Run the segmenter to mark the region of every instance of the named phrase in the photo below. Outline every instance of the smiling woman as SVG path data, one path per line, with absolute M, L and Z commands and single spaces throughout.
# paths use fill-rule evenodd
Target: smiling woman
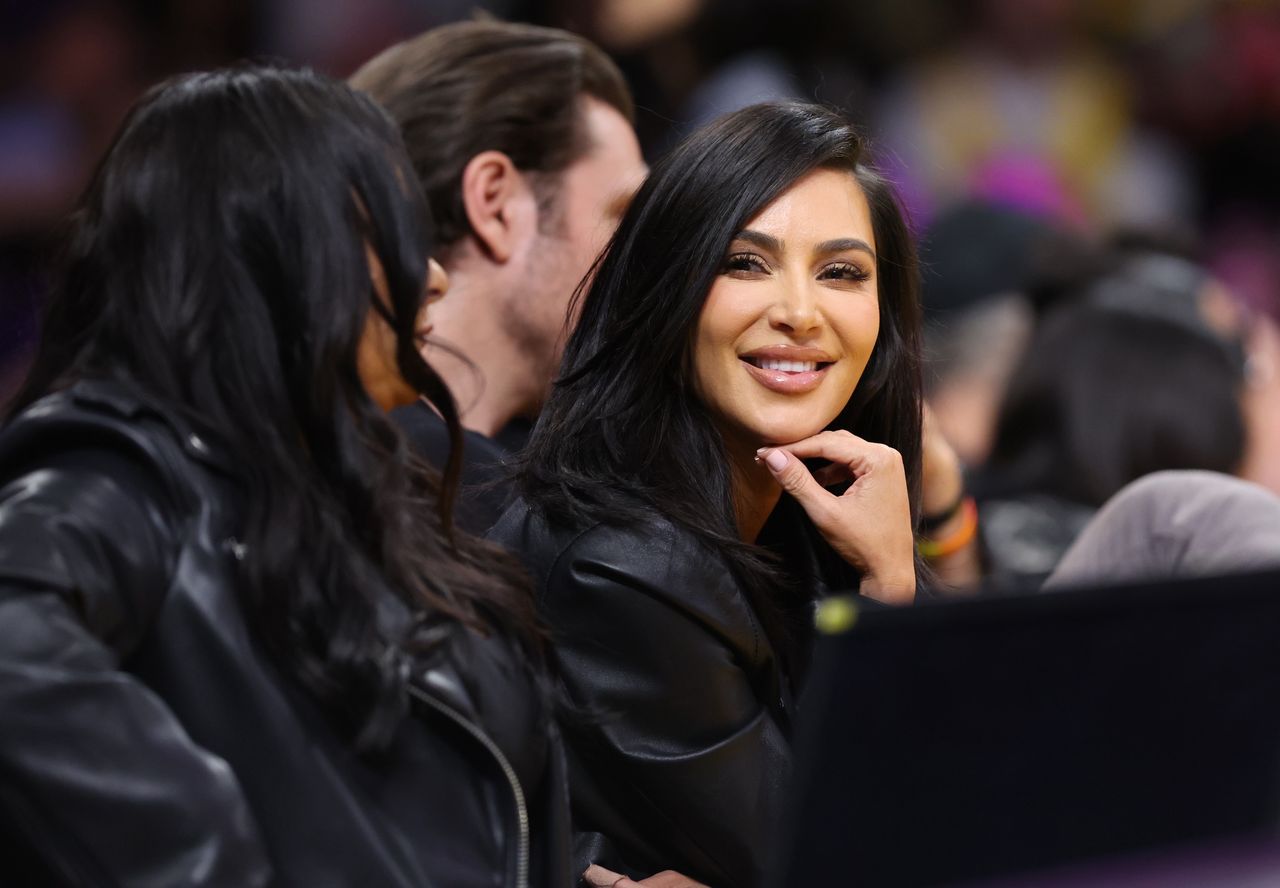
M 692 136 L 657 166 L 629 209 L 595 275 L 558 379 L 517 475 L 522 495 L 491 534 L 523 555 L 533 575 L 569 696 L 594 716 L 570 728 L 578 864 L 637 874 L 670 867 L 714 885 L 760 885 L 788 775 L 791 710 L 805 673 L 814 601 L 836 589 L 887 602 L 908 603 L 915 594 L 912 518 L 920 474 L 919 316 L 914 252 L 899 209 L 885 182 L 862 162 L 862 143 L 843 119 L 811 104 L 765 104 L 734 113 Z M 815 477 L 803 460 L 825 460 Z
M 879 314 L 874 273 L 874 239 L 867 202 L 857 182 L 848 173 L 825 169 L 812 172 L 764 209 L 731 243 L 722 273 L 712 285 L 703 308 L 694 348 L 695 378 L 700 398 L 734 430 L 725 443 L 745 445 L 753 452 L 762 443 L 788 444 L 822 431 L 821 417 L 837 415 L 854 390 L 878 336 Z M 857 233 L 856 237 L 837 236 L 846 229 Z

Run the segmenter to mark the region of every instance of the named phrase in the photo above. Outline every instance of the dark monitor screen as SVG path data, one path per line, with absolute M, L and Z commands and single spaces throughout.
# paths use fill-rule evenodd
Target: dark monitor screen
M 774 877 L 777 885 L 932 885 L 1029 873 L 1076 862 L 1266 831 L 1280 814 L 1280 573 L 1254 575 L 859 612 L 848 631 L 820 638 L 796 744 L 795 792 Z

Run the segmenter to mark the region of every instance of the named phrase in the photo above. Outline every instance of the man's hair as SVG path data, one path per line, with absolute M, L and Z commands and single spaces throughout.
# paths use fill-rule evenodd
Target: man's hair
M 485 150 L 505 153 L 520 171 L 533 174 L 534 188 L 543 186 L 543 174 L 559 174 L 591 149 L 579 99 L 585 94 L 610 105 L 632 122 L 635 108 L 622 73 L 603 51 L 580 36 L 552 28 L 486 20 L 462 22 L 440 27 L 390 47 L 360 68 L 350 79 L 351 86 L 366 92 L 388 110 L 400 127 L 413 164 L 433 214 L 440 246 L 451 246 L 471 231 L 462 200 L 461 181 L 467 162 Z

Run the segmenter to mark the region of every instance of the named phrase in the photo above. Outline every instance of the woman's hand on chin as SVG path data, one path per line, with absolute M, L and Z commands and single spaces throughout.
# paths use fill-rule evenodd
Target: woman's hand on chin
M 761 449 L 757 454 L 783 488 L 799 502 L 815 525 L 840 556 L 863 572 L 861 594 L 889 604 L 911 604 L 915 595 L 914 542 L 905 472 L 900 453 L 885 445 L 869 442 L 845 431 L 826 431 L 792 444 Z M 827 459 L 832 465 L 819 470 L 817 479 L 800 461 L 806 458 Z M 839 497 L 823 487 L 852 477 L 853 482 Z

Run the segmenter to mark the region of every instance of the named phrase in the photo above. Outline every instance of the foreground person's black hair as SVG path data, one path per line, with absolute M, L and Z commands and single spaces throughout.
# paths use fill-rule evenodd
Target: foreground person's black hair
M 512 884 L 565 882 L 554 755 L 540 691 L 541 644 L 519 568 L 494 547 L 450 529 L 456 458 L 441 477 L 411 459 L 365 364 L 382 366 L 394 390 L 427 396 L 459 437 L 450 393 L 417 353 L 432 241 L 431 222 L 396 127 L 371 101 L 339 83 L 308 72 L 247 68 L 182 77 L 150 91 L 131 112 L 75 213 L 65 263 L 34 368 L 0 439 L 0 760 L 10 786 L 0 811 L 63 876 L 170 884 Z
M 864 161 L 862 141 L 841 117 L 817 106 L 781 103 L 744 108 L 691 136 L 656 165 L 622 221 L 581 302 L 581 318 L 568 341 L 561 372 L 515 477 L 522 495 L 490 535 L 522 554 L 531 568 L 569 694 L 601 717 L 573 732 L 574 798 L 579 860 L 633 873 L 664 864 L 713 884 L 759 885 L 788 774 L 791 701 L 802 680 L 814 598 L 832 589 L 858 590 L 860 571 L 837 554 L 794 499 L 779 500 L 759 538 L 744 538 L 735 499 L 741 474 L 726 433 L 697 383 L 696 346 L 708 295 L 728 269 L 727 252 L 749 222 L 816 173 L 835 171 L 834 185 L 858 192 L 870 213 L 879 331 L 856 386 L 826 428 L 897 450 L 902 529 L 910 561 L 910 524 L 921 475 L 918 275 L 911 239 L 891 189 Z M 849 285 L 849 298 L 863 298 L 870 285 Z

